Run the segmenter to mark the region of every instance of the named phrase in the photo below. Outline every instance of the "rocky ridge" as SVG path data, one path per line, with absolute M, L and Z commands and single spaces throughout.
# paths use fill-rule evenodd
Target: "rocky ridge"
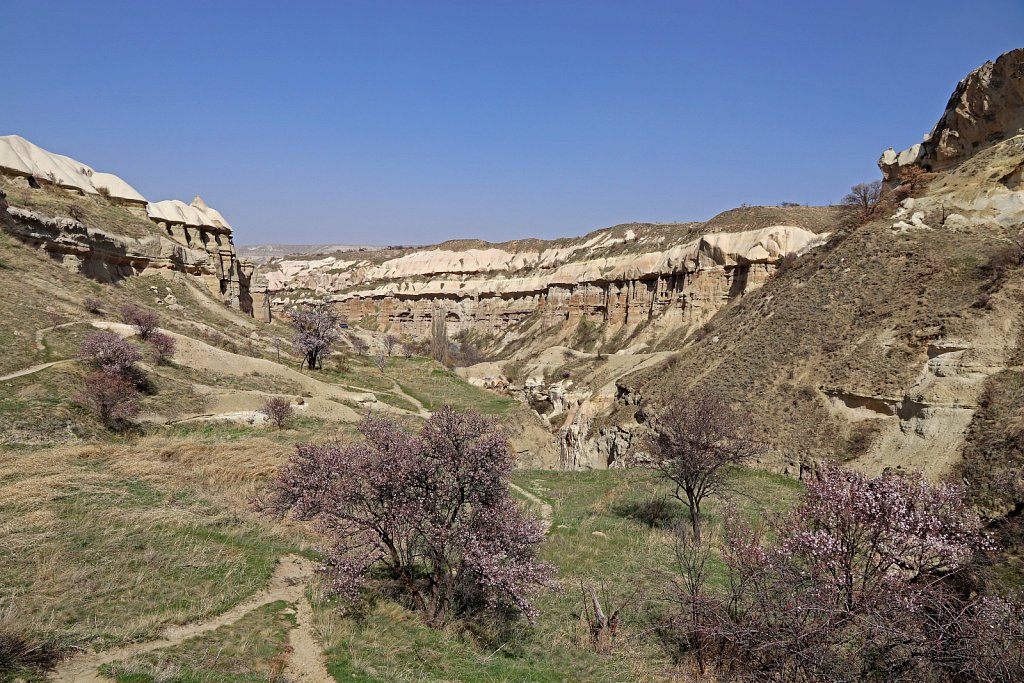
M 704 223 L 676 224 L 630 224 L 597 231 L 582 238 L 547 241 L 525 240 L 507 243 L 457 242 L 399 252 L 378 252 L 375 259 L 363 253 L 344 252 L 318 258 L 275 259 L 262 269 L 276 308 L 305 297 L 329 297 L 350 318 L 414 338 L 427 335 L 435 315 L 444 315 L 450 335 L 468 331 L 494 339 L 495 348 L 509 348 L 525 339 L 537 339 L 540 328 L 555 333 L 544 337 L 544 345 L 565 341 L 579 325 L 594 325 L 601 340 L 630 338 L 640 327 L 651 328 L 633 341 L 650 345 L 669 329 L 699 327 L 729 301 L 764 284 L 787 254 L 802 254 L 826 242 L 832 213 L 829 209 L 805 207 L 755 207 Z
M 77 160 L 45 150 L 19 136 L 0 136 L 0 226 L 23 242 L 44 250 L 68 269 L 102 281 L 113 281 L 140 273 L 147 268 L 166 268 L 191 274 L 200 278 L 212 295 L 249 314 L 266 318 L 263 288 L 253 281 L 253 265 L 238 258 L 232 239 L 232 227 L 223 216 L 197 196 L 189 205 L 176 199 L 150 203 L 137 190 L 116 175 L 98 172 Z
M 978 152 L 999 142 L 1024 133 L 1024 48 L 1018 48 L 987 62 L 967 75 L 958 85 L 951 96 L 940 119 L 923 141 L 900 152 L 888 148 L 879 159 L 879 165 L 886 180 L 895 180 L 903 169 L 916 166 L 926 171 L 941 171 L 962 162 Z

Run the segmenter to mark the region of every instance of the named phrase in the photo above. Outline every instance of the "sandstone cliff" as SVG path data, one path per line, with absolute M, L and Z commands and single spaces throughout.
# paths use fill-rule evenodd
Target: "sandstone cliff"
M 466 330 L 491 339 L 492 349 L 508 351 L 517 346 L 536 348 L 570 340 L 581 325 L 593 327 L 587 335 L 589 344 L 613 341 L 621 349 L 627 341 L 651 345 L 671 329 L 699 327 L 727 302 L 761 286 L 787 254 L 800 254 L 824 244 L 834 221 L 831 209 L 800 207 L 759 207 L 729 212 L 707 223 L 622 225 L 594 232 L 579 239 L 526 240 L 497 244 L 475 241 L 452 242 L 426 248 L 372 252 L 345 252 L 318 258 L 291 258 L 271 261 L 263 270 L 276 306 L 311 296 L 329 296 L 351 320 L 417 338 L 428 334 L 433 317 L 444 314 L 450 335 Z
M 897 153 L 891 149 L 885 151 L 878 162 L 886 180 L 894 180 L 902 169 L 916 165 L 927 171 L 937 171 L 952 167 L 987 147 L 1024 132 L 1024 47 L 1006 53 L 974 70 L 961 81 L 951 96 L 944 112 L 930 133 L 925 136 L 924 141 Z
M 618 380 L 613 405 L 568 435 L 580 461 L 608 456 L 600 444 L 643 434 L 647 405 L 656 405 L 674 388 L 703 384 L 713 386 L 738 403 L 773 449 L 764 463 L 796 475 L 820 459 L 838 459 L 874 473 L 886 467 L 918 468 L 934 476 L 946 476 L 959 468 L 978 408 L 995 378 L 1019 368 L 1024 298 L 1019 269 L 1024 257 L 1024 184 L 1020 183 L 1024 166 L 1024 100 L 1024 50 L 1015 50 L 973 72 L 957 88 L 945 113 L 921 149 L 901 155 L 887 154 L 880 165 L 891 178 L 900 159 L 930 170 L 916 190 L 878 220 L 837 231 L 824 248 L 812 251 L 757 292 L 714 318 L 714 336 L 690 341 L 671 359 Z M 579 433 L 589 433 L 590 440 L 579 445 Z
M 259 287 L 252 287 L 253 266 L 237 258 L 229 222 L 197 196 L 190 205 L 174 199 L 150 203 L 128 183 L 113 174 L 99 172 L 71 158 L 47 151 L 18 136 L 1 136 L 0 149 L 0 226 L 23 242 L 43 250 L 71 270 L 102 281 L 116 281 L 151 268 L 176 270 L 200 277 L 212 295 L 249 314 L 262 313 L 265 304 Z

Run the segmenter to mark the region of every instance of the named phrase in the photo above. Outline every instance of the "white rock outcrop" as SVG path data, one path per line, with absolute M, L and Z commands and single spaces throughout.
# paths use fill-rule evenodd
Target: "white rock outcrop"
M 105 194 L 114 199 L 130 204 L 143 205 L 148 202 L 137 190 L 116 175 L 99 172 L 72 158 L 47 151 L 17 135 L 0 136 L 0 173 L 30 178 L 39 183 L 50 183 L 87 194 Z

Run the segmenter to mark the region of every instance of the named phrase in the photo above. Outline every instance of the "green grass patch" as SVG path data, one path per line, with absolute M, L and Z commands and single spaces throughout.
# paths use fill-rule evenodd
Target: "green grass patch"
M 255 609 L 234 623 L 191 638 L 181 644 L 102 666 L 101 672 L 120 683 L 273 683 L 280 680 L 280 669 L 288 642 L 288 632 L 295 622 L 292 611 L 285 602 L 277 601 Z

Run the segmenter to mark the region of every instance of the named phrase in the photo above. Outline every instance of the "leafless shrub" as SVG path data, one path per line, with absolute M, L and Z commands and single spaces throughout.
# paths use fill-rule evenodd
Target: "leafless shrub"
M 64 323 L 66 320 L 64 313 L 58 309 L 49 306 L 46 310 L 47 317 L 50 319 L 51 326 L 56 327 Z
M 135 384 L 121 375 L 108 373 L 98 369 L 86 377 L 83 389 L 75 398 L 76 402 L 91 409 L 106 427 L 117 430 L 125 427 L 131 418 L 139 413 L 138 392 Z
M 386 334 L 383 340 L 383 347 L 389 357 L 393 355 L 400 342 L 399 337 L 393 334 Z
M 156 354 L 158 364 L 168 364 L 173 357 L 176 349 L 176 342 L 174 338 L 166 334 L 158 332 L 150 335 L 147 341 L 153 348 Z
M 290 400 L 280 397 L 272 397 L 267 399 L 261 411 L 267 416 L 268 421 L 272 422 L 279 430 L 284 428 L 289 420 L 293 416 L 294 412 Z
M 388 356 L 385 351 L 381 350 L 376 355 L 374 358 L 374 363 L 375 365 L 381 373 L 384 373 L 388 363 Z
M 986 287 L 990 291 L 998 288 L 1006 278 L 1010 270 L 1024 265 L 1024 233 L 1015 235 L 1006 243 L 998 245 L 992 252 L 986 262 L 982 267 L 983 274 L 988 277 L 989 281 Z

